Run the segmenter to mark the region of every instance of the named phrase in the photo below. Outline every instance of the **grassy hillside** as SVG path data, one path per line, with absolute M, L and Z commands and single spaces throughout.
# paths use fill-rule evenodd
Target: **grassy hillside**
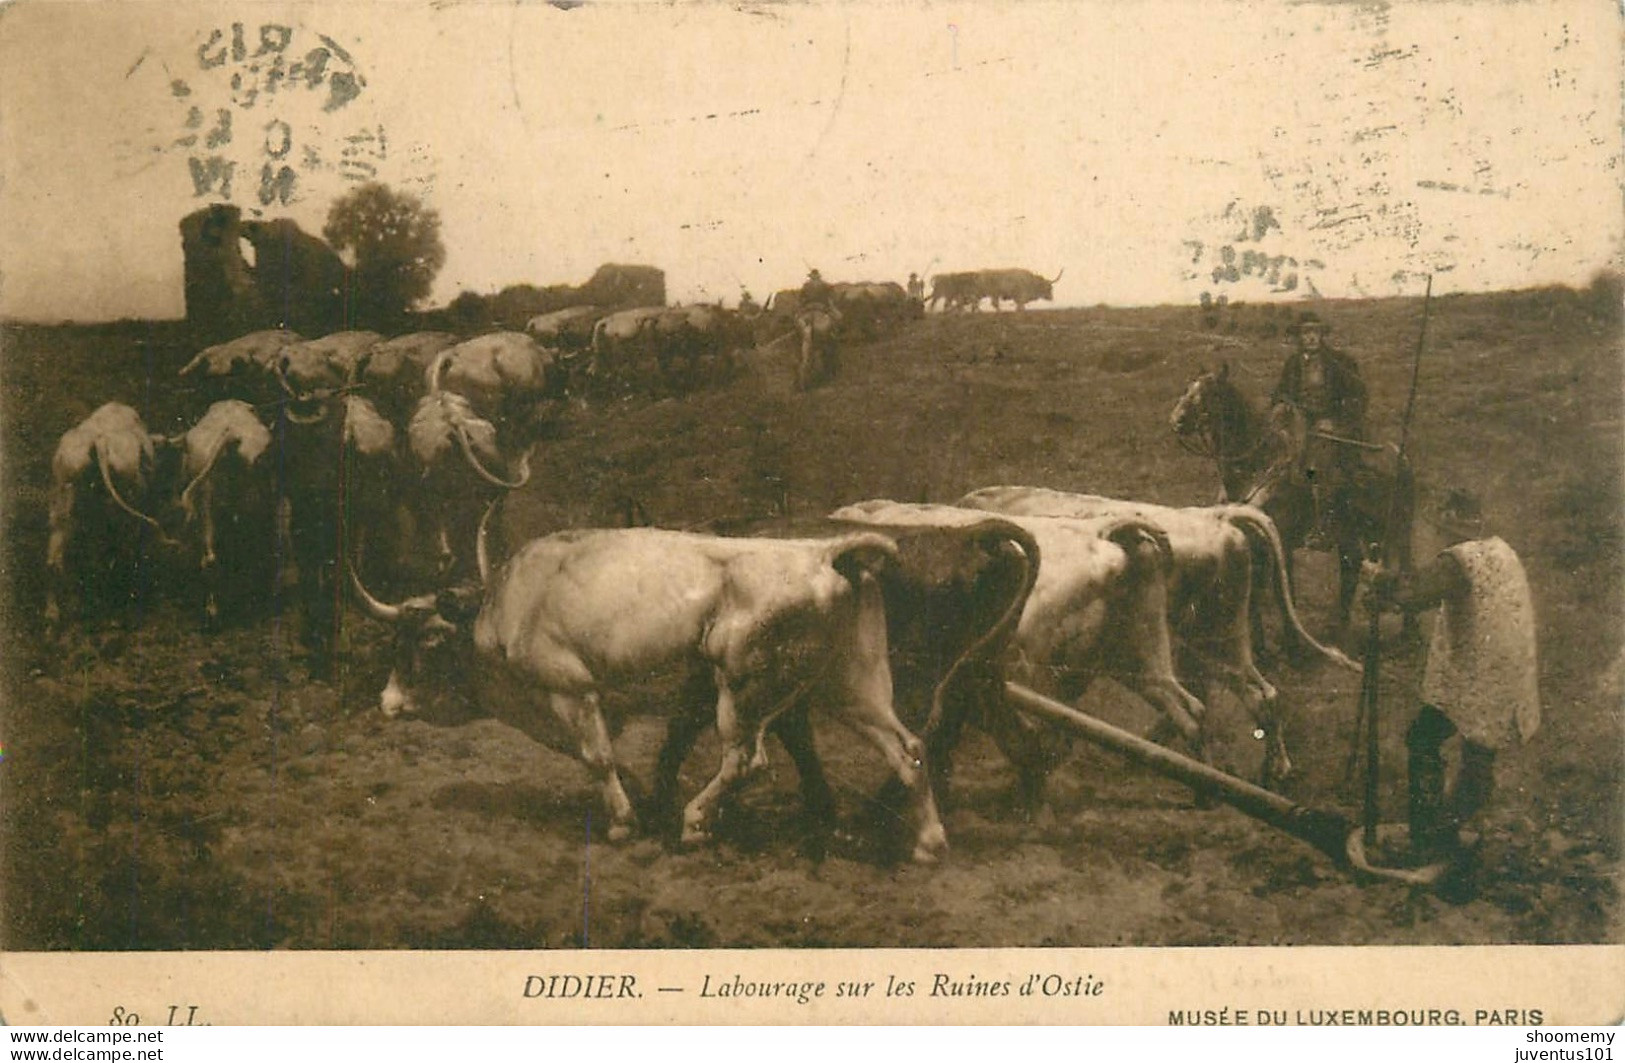
M 1499 796 L 1486 820 L 1488 881 L 1480 899 L 1461 906 L 1387 887 L 1357 888 L 1304 849 L 1230 811 L 1194 812 L 1186 794 L 1102 754 L 1083 753 L 1053 782 L 1054 822 L 1022 826 L 1002 801 L 1009 774 L 985 741 L 963 753 L 948 867 L 897 874 L 855 854 L 812 869 L 769 830 L 743 828 L 715 850 L 673 855 L 648 842 L 593 854 L 597 945 L 1359 943 L 1617 940 L 1625 688 L 1625 448 L 1620 320 L 1585 294 L 1546 289 L 1434 300 L 1410 444 L 1425 498 L 1451 484 L 1479 491 L 1496 528 L 1524 557 L 1537 596 L 1545 725 L 1533 743 L 1502 758 Z M 36 640 L 49 456 L 59 433 L 109 398 L 136 404 L 155 430 L 176 431 L 201 410 L 174 373 L 194 353 L 180 324 L 4 328 L 1 367 L 6 611 L 5 736 L 11 780 L 5 858 L 7 942 L 42 948 L 579 944 L 580 838 L 593 799 L 580 768 L 493 724 L 448 732 L 409 722 L 383 728 L 374 712 L 381 631 L 357 618 L 345 680 L 334 687 L 308 680 L 278 625 L 199 636 L 172 590 L 159 590 L 140 632 L 77 634 L 54 649 Z M 945 502 L 974 487 L 1016 482 L 1189 505 L 1216 497 L 1215 469 L 1176 446 L 1166 418 L 1191 375 L 1222 360 L 1260 402 L 1284 359 L 1287 310 L 1245 305 L 1206 322 L 1194 308 L 1089 309 L 930 317 L 885 340 L 846 349 L 840 378 L 813 393 L 794 393 L 787 347 L 758 350 L 738 380 L 678 398 L 646 396 L 564 409 L 505 516 L 510 539 L 617 520 L 630 499 L 661 525 L 682 527 L 787 510 L 806 516 L 872 496 Z M 1351 808 L 1339 784 L 1357 690 L 1345 674 L 1275 668 L 1301 773 L 1293 792 L 1306 802 Z M 1367 376 L 1374 436 L 1397 439 L 1423 307 L 1418 299 L 1317 305 Z M 1403 815 L 1400 732 L 1418 677 L 1414 654 L 1384 666 L 1389 815 Z M 876 776 L 850 738 L 820 737 L 847 808 L 861 805 Z M 1298 598 L 1312 628 L 1325 629 L 1335 586 L 1328 557 L 1303 555 Z M 794 773 L 781 764 L 746 803 L 761 824 L 794 815 Z M 644 778 L 659 730 L 634 722 L 622 746 Z M 1087 708 L 1140 724 L 1145 716 L 1104 683 Z M 690 791 L 706 775 L 703 752 L 684 775 Z

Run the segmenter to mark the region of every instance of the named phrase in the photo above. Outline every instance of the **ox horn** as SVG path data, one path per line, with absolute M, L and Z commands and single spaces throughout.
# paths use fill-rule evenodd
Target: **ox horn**
M 478 526 L 475 546 L 477 571 L 482 586 L 489 583 L 490 567 L 488 541 L 490 520 L 498 505 L 505 496 L 497 496 L 487 504 Z
M 518 479 L 512 481 L 504 480 L 488 470 L 480 460 L 474 451 L 464 426 L 460 423 L 455 423 L 454 427 L 459 443 L 467 461 L 479 476 L 492 485 L 507 490 L 516 490 L 525 486 L 530 478 L 529 452 L 528 448 L 521 456 Z
M 1048 281 L 1052 285 L 1058 282 L 1064 273 L 1064 267 L 1057 273 L 1055 277 Z
M 390 605 L 380 601 L 371 594 L 362 583 L 352 563 L 346 558 L 344 564 L 353 591 L 364 612 L 375 619 L 390 623 L 397 623 L 402 617 L 405 609 L 400 605 Z

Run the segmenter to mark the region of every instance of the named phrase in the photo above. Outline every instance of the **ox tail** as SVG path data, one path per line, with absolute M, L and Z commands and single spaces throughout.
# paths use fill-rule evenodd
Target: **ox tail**
M 486 468 L 475 452 L 470 441 L 465 427 L 459 422 L 454 422 L 453 427 L 463 454 L 473 470 L 490 485 L 506 490 L 516 490 L 525 486 L 531 475 L 528 449 L 522 454 L 520 461 L 520 469 L 517 479 L 511 481 L 503 479 Z
M 930 736 L 939 726 L 947 693 L 966 667 L 1002 646 L 1011 635 L 1019 621 L 1039 572 L 1040 554 L 1037 542 L 1027 530 L 1004 520 L 992 520 L 980 526 L 979 540 L 985 544 L 990 554 L 1007 546 L 1014 546 L 1022 557 L 1023 571 L 1020 586 L 1011 596 L 1004 611 L 993 625 L 960 654 L 933 692 L 931 705 L 922 736 Z
M 898 559 L 898 547 L 892 539 L 878 533 L 863 532 L 852 535 L 840 541 L 840 548 L 830 559 L 831 566 L 850 583 L 856 586 L 865 573 L 876 574 Z
M 93 446 L 96 456 L 101 478 L 105 488 L 116 505 L 130 516 L 154 529 L 160 542 L 165 546 L 176 547 L 180 545 L 177 541 L 170 537 L 159 521 L 137 509 L 124 499 L 116 486 L 109 464 L 104 445 L 98 440 Z
M 222 433 L 211 450 L 201 470 L 191 480 L 180 495 L 180 504 L 187 522 L 192 522 L 196 517 L 194 493 L 211 474 L 214 468 L 228 446 L 236 442 L 235 437 L 227 433 Z
M 1172 552 L 1167 534 L 1161 527 L 1149 521 L 1138 518 L 1127 517 L 1114 520 L 1107 524 L 1101 534 L 1103 538 L 1122 548 L 1132 560 L 1138 557 L 1142 548 L 1149 546 L 1155 550 L 1160 565 L 1166 570 L 1171 562 Z
M 1316 640 L 1304 627 L 1295 606 L 1291 583 L 1286 564 L 1285 550 L 1274 521 L 1260 509 L 1252 505 L 1234 504 L 1224 507 L 1227 520 L 1241 530 L 1256 548 L 1261 547 L 1265 553 L 1265 563 L 1272 571 L 1273 577 L 1270 581 L 1284 624 L 1295 638 L 1332 662 L 1357 674 L 1363 671 L 1362 666 L 1334 647 L 1329 647 Z

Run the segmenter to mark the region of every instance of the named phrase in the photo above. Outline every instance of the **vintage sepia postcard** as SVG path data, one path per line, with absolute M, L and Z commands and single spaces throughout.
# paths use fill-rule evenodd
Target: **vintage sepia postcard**
M 1606 1024 L 1625 1017 L 1620 887 L 1625 709 L 1625 400 L 1620 8 L 1607 0 L 1544 2 L 579 2 L 13 2 L 0 9 L 0 828 L 0 1016 L 9 1024 L 1005 1023 L 1377 1026 Z

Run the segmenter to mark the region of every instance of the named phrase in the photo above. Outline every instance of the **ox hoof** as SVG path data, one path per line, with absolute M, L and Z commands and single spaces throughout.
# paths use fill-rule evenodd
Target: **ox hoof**
M 681 833 L 679 841 L 681 846 L 685 848 L 699 847 L 708 844 L 711 840 L 711 833 L 702 827 L 685 824 Z
M 911 854 L 911 862 L 918 865 L 933 865 L 942 861 L 947 854 L 947 847 L 945 843 L 940 846 L 930 845 L 922 843 L 916 845 Z
M 613 843 L 620 843 L 629 840 L 633 833 L 633 829 L 628 823 L 614 823 L 607 829 L 607 840 Z
M 945 832 L 939 824 L 925 831 L 916 842 L 911 855 L 911 862 L 918 864 L 934 864 L 946 857 L 949 848 Z

